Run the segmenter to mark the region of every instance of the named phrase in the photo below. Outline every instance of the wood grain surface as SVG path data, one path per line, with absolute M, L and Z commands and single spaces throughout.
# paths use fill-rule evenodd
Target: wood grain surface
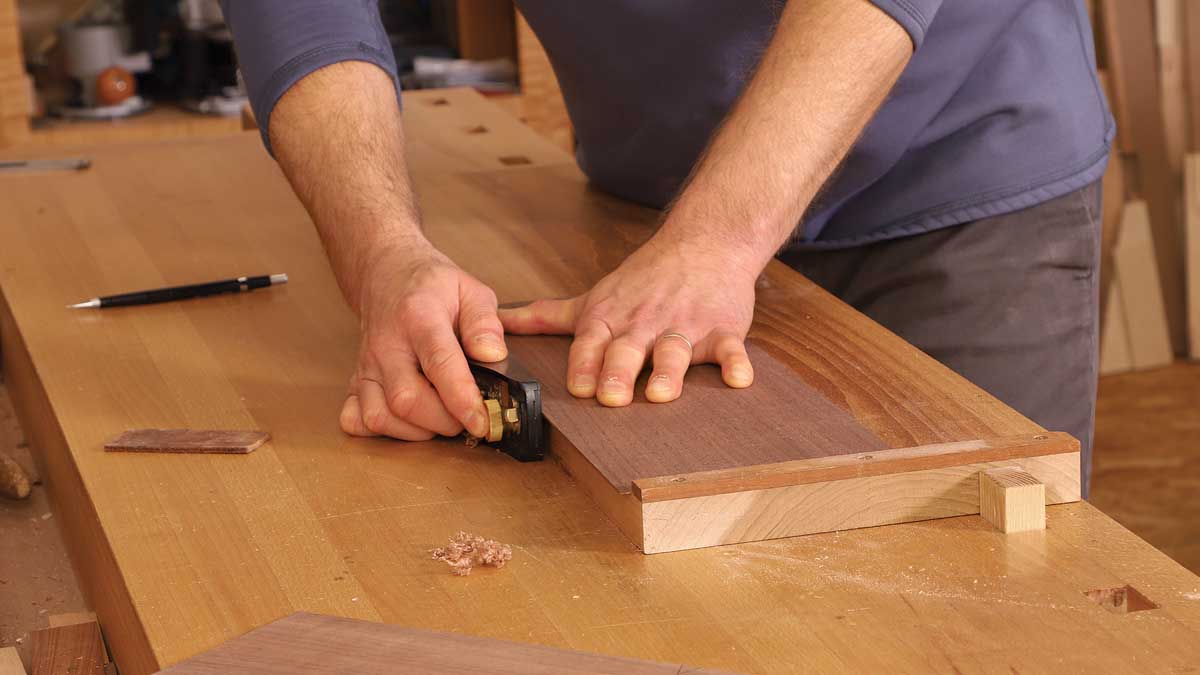
M 48 628 L 34 631 L 31 636 L 33 643 L 31 662 L 31 675 L 105 675 L 106 658 L 99 626 L 95 621 Z
M 752 341 L 828 401 L 847 412 L 891 449 L 1045 431 L 1030 421 L 779 262 L 771 262 L 758 281 L 755 320 L 750 333 Z M 445 252 L 496 291 L 501 303 L 580 294 L 618 265 L 630 251 L 653 233 L 658 213 L 616 200 L 590 189 L 573 163 L 562 162 L 492 171 L 463 171 L 451 178 L 439 171 L 415 172 L 427 234 Z
M 566 389 L 566 365 L 570 339 L 559 336 L 507 336 L 511 357 L 530 371 L 542 384 L 544 416 L 598 469 L 619 493 L 630 493 L 634 479 L 753 466 L 791 460 L 875 451 L 886 447 L 883 441 L 800 379 L 790 369 L 752 342 L 747 348 L 755 370 L 755 383 L 747 389 L 732 389 L 723 384 L 717 366 L 702 366 L 689 369 L 682 398 L 666 405 L 647 402 L 643 393 L 648 372 L 643 372 L 636 386 L 633 404 L 622 408 L 605 408 L 593 399 L 578 399 Z
M 1079 454 L 1080 443 L 1067 433 L 1055 432 L 868 452 L 843 454 L 728 470 L 716 470 L 635 480 L 633 492 L 643 503 L 811 483 L 836 481 L 867 476 L 876 476 L 950 467 L 973 462 L 995 462 L 1058 454 Z
M 696 369 L 680 400 L 663 407 L 640 401 L 629 408 L 610 411 L 593 402 L 573 399 L 563 389 L 568 341 L 561 338 L 509 338 L 514 360 L 543 380 L 548 419 L 571 441 L 572 449 L 587 459 L 621 495 L 630 491 L 631 480 L 756 464 L 772 464 L 798 458 L 994 438 L 1040 428 L 776 261 L 759 278 L 751 346 L 767 375 L 748 391 L 728 391 L 716 381 L 715 370 Z M 436 172 L 415 174 L 425 205 L 426 232 L 440 247 L 493 288 L 503 302 L 577 294 L 589 288 L 654 231 L 658 213 L 617 202 L 586 188 L 574 166 L 546 165 L 517 170 L 462 173 L 453 184 Z M 897 515 L 938 517 L 979 511 L 977 505 L 954 499 L 868 518 L 873 505 L 840 505 L 851 513 L 826 514 L 819 522 L 852 522 L 865 527 L 896 521 Z M 819 531 L 787 514 L 755 511 L 748 522 L 703 533 L 689 527 L 697 546 L 728 542 L 728 531 L 791 533 Z M 637 522 L 636 506 L 606 497 L 590 479 L 584 483 L 629 536 L 648 552 L 655 548 L 645 541 L 653 526 Z M 497 258 L 520 261 L 521 274 L 506 265 L 488 264 Z M 932 490 L 967 494 L 957 483 Z M 781 526 L 763 531 L 762 524 L 774 518 Z M 745 499 L 761 504 L 767 495 L 748 495 Z M 954 475 L 933 473 L 931 477 L 955 481 Z M 987 461 L 963 456 L 964 465 Z M 587 474 L 588 468 L 576 466 L 573 475 Z
M 682 664 L 667 664 L 598 655 L 531 645 L 299 612 L 272 623 L 165 670 L 162 675 L 223 675 L 234 672 L 249 675 L 338 675 L 346 673 L 367 674 L 455 675 L 462 674 L 497 675 L 676 675 L 686 673 L 719 675 L 718 671 L 694 669 Z
M 1144 198 L 1148 206 L 1158 270 L 1173 353 L 1182 354 L 1186 348 L 1186 325 L 1183 262 L 1178 252 L 1182 250 L 1182 230 L 1177 212 L 1180 196 L 1180 185 L 1171 172 L 1166 143 L 1153 13 L 1155 0 L 1101 0 L 1101 26 L 1108 50 L 1110 74 L 1124 149 L 1137 154 L 1137 193 Z
M 1200 580 L 1085 503 L 1049 507 L 1046 532 L 1003 535 L 973 516 L 650 556 L 641 554 L 556 462 L 522 464 L 494 451 L 447 439 L 414 444 L 345 437 L 336 418 L 358 345 L 357 320 L 346 310 L 309 219 L 252 133 L 221 140 L 88 149 L 95 167 L 80 175 L 0 176 L 0 353 L 17 412 L 43 470 L 72 559 L 123 675 L 155 672 L 293 612 L 306 611 L 595 653 L 751 673 L 812 671 L 927 672 L 1171 672 L 1200 663 Z M 410 94 L 404 108 L 429 236 L 509 301 L 578 292 L 618 263 L 630 246 L 650 235 L 657 215 L 592 192 L 571 160 L 469 91 Z M 760 281 L 754 338 L 770 354 L 893 449 L 1045 431 L 790 271 L 772 264 Z M 232 295 L 111 313 L 74 313 L 63 306 L 96 293 L 241 274 L 255 269 L 286 270 L 293 281 L 273 293 Z M 273 441 L 245 457 L 104 452 L 103 444 L 126 428 L 269 428 Z M 455 578 L 427 553 L 460 529 L 510 544 L 515 556 L 506 567 Z M 1129 584 L 1162 607 L 1121 617 L 1106 611 L 1082 593 Z M 528 165 L 502 166 L 500 154 L 528 156 Z M 481 124 L 492 133 L 466 133 Z
M 447 6 L 448 21 L 455 29 L 451 38 L 453 48 L 457 50 L 459 58 L 479 61 L 506 58 L 513 62 L 516 55 L 514 19 L 515 8 L 510 0 L 457 0 Z
M 94 612 L 72 612 L 60 614 L 52 614 L 47 617 L 48 626 L 52 628 L 82 624 L 96 624 L 98 627 L 98 621 Z M 111 659 L 108 652 L 107 647 L 101 639 L 100 648 L 104 663 L 109 663 Z
M 1200 95 L 1200 7 L 1194 2 L 1188 1 L 1182 3 L 1182 14 L 1185 57 L 1186 91 L 1188 103 L 1188 152 L 1200 152 L 1200 106 L 1195 102 Z
M 1187 150 L 1188 135 L 1186 69 L 1186 62 L 1183 6 L 1186 0 L 1154 0 L 1155 39 L 1157 48 L 1165 153 L 1174 181 L 1178 183 L 1182 174 L 1183 157 Z
M 1184 171 L 1185 257 L 1187 285 L 1189 338 L 1189 355 L 1194 360 L 1200 360 L 1200 154 L 1190 154 L 1185 157 Z M 1200 32 L 1193 39 L 1200 43 Z M 1194 10 L 1200 14 L 1200 5 Z M 1194 107 L 1200 108 L 1200 99 Z
M 0 148 L 28 141 L 30 134 L 29 116 L 30 108 L 28 77 L 25 72 L 17 0 L 0 0 Z
M 1089 502 L 1195 573 L 1200 573 L 1200 501 L 1193 496 L 1200 493 L 1200 465 L 1196 452 L 1196 401 L 1200 399 L 1200 362 L 1177 361 L 1165 368 L 1100 378 L 1098 393 L 1093 484 Z
M 0 675 L 26 675 L 25 669 L 16 648 L 12 647 L 2 647 L 0 650 Z
M 642 546 L 647 553 L 660 553 L 785 537 L 975 514 L 981 511 L 979 476 L 981 472 L 1012 466 L 1036 476 L 1046 484 L 1045 501 L 1055 505 L 1079 500 L 1079 457 L 1077 452 L 1012 460 L 953 465 L 889 475 L 869 475 L 856 478 L 658 501 L 643 505 Z
M 159 103 L 148 111 L 133 117 L 113 120 L 73 120 L 57 118 L 42 118 L 26 141 L 31 146 L 45 148 L 68 148 L 88 144 L 117 144 L 165 141 L 183 138 L 213 138 L 225 136 L 243 130 L 241 120 L 235 116 L 219 116 L 198 114 L 171 103 Z
M 1101 327 L 1099 366 L 1099 371 L 1101 376 L 1134 370 L 1134 362 L 1118 279 L 1113 279 L 1109 290 L 1110 298 L 1105 319 Z
M 548 138 L 564 152 L 573 154 L 575 149 L 574 132 L 561 90 L 551 63 L 539 39 L 523 16 L 517 11 L 515 27 L 517 48 L 517 59 L 521 90 L 520 111 L 525 122 L 541 136 Z
M 1108 319 L 1109 307 L 1114 277 L 1113 251 L 1119 236 L 1121 219 L 1127 197 L 1126 192 L 1127 185 L 1124 169 L 1124 162 L 1119 151 L 1119 141 L 1114 141 L 1110 152 L 1109 161 L 1102 179 L 1100 273 L 1100 325 L 1105 326 Z M 1111 78 L 1106 71 L 1101 70 L 1097 72 L 1097 77 L 1108 101 L 1113 101 Z M 1103 345 L 1105 338 L 1103 332 L 1101 339 Z
M 104 445 L 106 450 L 132 452 L 164 452 L 187 453 L 237 454 L 247 454 L 258 448 L 271 437 L 267 432 L 248 430 L 155 429 L 136 429 L 125 431 Z
M 1045 529 L 1046 486 L 1036 478 L 1018 467 L 1008 466 L 980 472 L 979 477 L 979 495 L 981 516 L 1005 533 L 1041 530 Z
M 1114 250 L 1114 267 L 1117 278 L 1117 287 L 1122 297 L 1122 309 L 1134 369 L 1146 369 L 1164 366 L 1172 362 L 1174 355 L 1172 349 L 1167 311 L 1163 305 L 1161 292 L 1162 284 L 1156 260 L 1173 253 L 1159 254 L 1153 238 L 1149 214 L 1146 203 L 1140 200 L 1131 200 L 1125 204 L 1120 235 Z

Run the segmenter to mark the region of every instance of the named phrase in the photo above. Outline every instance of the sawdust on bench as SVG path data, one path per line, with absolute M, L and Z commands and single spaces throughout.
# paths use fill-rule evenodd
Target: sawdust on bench
M 461 531 L 451 537 L 446 546 L 430 550 L 432 559 L 445 561 L 450 567 L 453 574 L 460 576 L 469 575 L 475 566 L 489 566 L 501 568 L 512 558 L 512 549 L 509 545 Z

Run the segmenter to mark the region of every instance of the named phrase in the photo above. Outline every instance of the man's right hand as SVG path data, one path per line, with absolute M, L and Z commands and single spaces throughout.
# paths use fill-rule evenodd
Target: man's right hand
M 362 332 L 358 361 L 339 420 L 344 432 L 360 436 L 382 435 L 407 440 L 426 440 L 436 435 L 455 435 L 465 428 L 475 436 L 486 435 L 488 424 L 483 402 L 463 352 L 480 361 L 498 361 L 507 356 L 494 292 L 438 252 L 420 232 L 420 216 L 404 156 L 405 140 L 394 83 L 385 71 L 370 63 L 350 60 L 317 69 L 294 84 L 278 101 L 269 116 L 269 136 L 279 164 L 314 221 L 346 300 L 360 317 Z
M 488 422 L 479 391 L 470 372 L 464 352 L 475 360 L 489 362 L 503 360 L 507 355 L 494 292 L 424 241 L 417 249 L 379 255 L 361 272 L 358 304 L 363 329 L 358 361 L 340 417 L 341 428 L 349 434 L 360 436 L 382 435 L 404 440 L 427 440 L 436 435 L 453 436 L 465 429 L 475 436 L 486 436 Z

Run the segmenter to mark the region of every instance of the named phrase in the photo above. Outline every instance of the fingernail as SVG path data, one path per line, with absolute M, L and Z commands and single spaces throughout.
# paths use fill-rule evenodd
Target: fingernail
M 503 358 L 504 354 L 504 350 L 501 342 L 496 336 L 490 333 L 483 333 L 475 336 L 474 341 L 480 356 L 486 358 Z
M 663 374 L 654 376 L 650 381 L 648 388 L 650 392 L 667 394 L 671 392 L 672 388 L 669 376 Z
M 577 374 L 572 381 L 572 386 L 574 390 L 581 392 L 589 393 L 595 388 L 595 377 L 589 374 Z
M 615 376 L 610 376 L 604 380 L 600 387 L 599 394 L 604 395 L 621 395 L 625 393 L 626 389 L 624 384 Z
M 735 384 L 748 385 L 752 379 L 752 370 L 749 366 L 743 365 L 736 365 L 731 368 L 730 375 L 731 379 Z
M 622 401 L 625 397 L 625 384 L 619 380 L 616 375 L 611 377 L 605 377 L 605 381 L 600 383 L 600 390 L 596 394 L 596 398 L 611 401 L 616 400 L 617 402 Z

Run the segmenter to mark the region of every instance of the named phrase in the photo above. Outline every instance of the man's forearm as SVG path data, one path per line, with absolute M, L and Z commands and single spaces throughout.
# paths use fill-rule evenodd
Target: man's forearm
M 749 85 L 714 138 L 660 230 L 666 241 L 682 241 L 691 246 L 708 247 L 756 274 L 791 235 L 812 199 L 840 162 L 893 85 L 911 56 L 913 46 L 904 28 L 866 0 L 813 0 L 788 3 L 774 36 Z
M 429 246 L 419 229 L 420 218 L 405 159 L 403 130 L 394 86 L 387 74 L 373 64 L 347 60 L 322 68 L 301 79 L 280 98 L 271 115 L 270 141 L 278 162 L 314 221 L 346 298 L 356 311 L 360 310 L 361 270 L 368 268 L 377 257 Z

